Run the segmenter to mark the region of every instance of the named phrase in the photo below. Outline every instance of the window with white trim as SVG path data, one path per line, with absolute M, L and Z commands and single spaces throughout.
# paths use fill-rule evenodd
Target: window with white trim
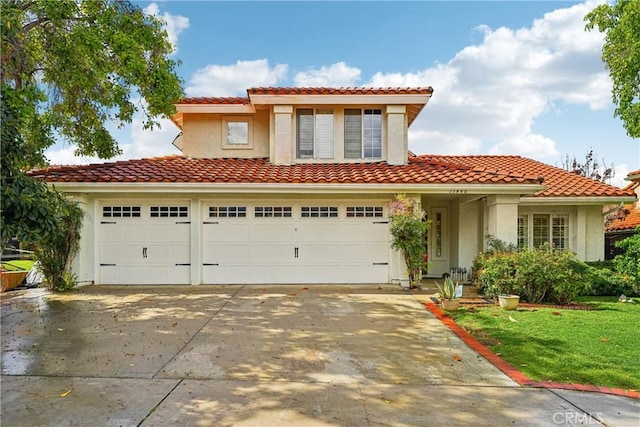
M 354 159 L 363 158 L 382 158 L 382 109 L 345 109 L 344 114 L 344 144 L 345 158 L 350 158 Z
M 103 206 L 103 217 L 108 218 L 117 218 L 136 217 L 136 218 L 141 216 L 141 210 L 140 206 Z
M 209 217 L 216 218 L 245 218 L 247 215 L 247 208 L 244 206 L 209 206 Z
M 150 206 L 150 218 L 184 218 L 188 217 L 188 206 Z
M 346 218 L 379 218 L 383 217 L 383 206 L 348 206 L 346 209 Z
M 569 216 L 565 214 L 530 214 L 528 215 L 520 215 L 518 218 L 518 234 L 517 239 L 518 249 L 533 248 L 537 248 L 545 244 L 549 244 L 553 249 L 564 250 L 569 249 Z
M 292 217 L 292 207 L 270 206 L 256 206 L 254 209 L 254 214 L 255 218 L 287 218 Z
M 222 116 L 222 140 L 223 148 L 252 148 L 252 118 L 245 116 Z
M 297 144 L 297 157 L 302 159 L 306 158 L 313 159 L 332 159 L 334 156 L 334 118 L 332 109 L 322 109 L 304 108 L 296 110 Z
M 338 208 L 333 206 L 313 206 L 311 207 L 301 207 L 301 218 L 338 218 Z

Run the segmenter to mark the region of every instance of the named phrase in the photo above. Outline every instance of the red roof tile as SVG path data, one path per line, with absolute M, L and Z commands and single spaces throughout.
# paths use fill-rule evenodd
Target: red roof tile
M 613 221 L 609 222 L 606 226 L 606 232 L 633 230 L 640 226 L 640 209 L 636 208 L 634 204 L 630 204 L 624 206 Z
M 563 169 L 549 165 L 530 159 L 518 156 L 499 155 L 456 156 L 434 155 L 423 155 L 419 157 L 435 161 L 453 162 L 472 167 L 490 170 L 505 174 L 525 173 L 532 176 L 540 176 L 546 189 L 534 194 L 539 197 L 573 197 L 596 196 L 621 196 L 634 197 L 635 193 L 628 189 L 623 189 L 581 176 Z
M 433 87 L 390 87 L 386 88 L 372 87 L 344 87 L 340 88 L 322 87 L 260 87 L 256 88 L 251 88 L 246 91 L 250 95 L 316 95 L 369 95 L 392 94 L 433 94 Z
M 190 98 L 182 98 L 178 104 L 235 104 L 246 105 L 250 104 L 250 99 L 247 97 L 194 97 Z
M 499 184 L 538 184 L 537 177 L 497 172 L 450 162 L 444 162 L 418 157 L 411 158 L 408 164 L 400 166 L 389 165 L 385 162 L 365 163 L 298 164 L 289 166 L 274 165 L 264 158 L 252 159 L 193 159 L 180 156 L 165 157 L 76 166 L 56 166 L 41 170 L 31 172 L 31 175 L 50 182 L 168 182 L 235 183 L 310 183 L 379 184 L 455 184 L 459 183 L 474 184 L 484 183 Z

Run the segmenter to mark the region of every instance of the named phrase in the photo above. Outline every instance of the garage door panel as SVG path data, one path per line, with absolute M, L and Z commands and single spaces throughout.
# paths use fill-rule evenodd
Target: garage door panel
M 255 243 L 286 242 L 290 242 L 292 233 L 295 231 L 295 224 L 291 222 L 281 223 L 274 223 L 266 222 L 269 220 L 260 220 L 251 225 L 251 241 Z M 276 219 L 277 221 L 281 221 L 280 219 Z
M 234 263 L 248 264 L 250 257 L 249 253 L 250 249 L 246 244 L 235 244 L 231 245 L 206 245 L 203 255 L 204 263 Z
M 249 224 L 243 223 L 227 223 L 222 222 L 215 224 L 203 224 L 203 242 L 210 242 L 214 241 L 217 243 L 240 243 L 247 244 L 250 240 L 251 232 Z

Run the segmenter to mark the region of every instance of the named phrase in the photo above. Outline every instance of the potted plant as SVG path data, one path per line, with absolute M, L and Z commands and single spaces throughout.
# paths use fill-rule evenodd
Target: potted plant
M 460 300 L 456 295 L 456 288 L 457 286 L 449 276 L 444 278 L 444 282 L 442 285 L 437 282 L 436 283 L 439 291 L 441 307 L 446 311 L 455 311 L 459 308 Z
M 498 299 L 500 307 L 506 310 L 515 310 L 517 307 L 519 303 L 519 295 L 507 294 L 503 295 L 499 295 Z

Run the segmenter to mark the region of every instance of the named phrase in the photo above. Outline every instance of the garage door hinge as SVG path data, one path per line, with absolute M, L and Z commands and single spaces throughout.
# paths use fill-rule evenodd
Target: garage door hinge
M 179 224 L 190 224 L 190 221 L 177 221 L 174 223 Z
M 216 221 L 204 221 L 203 224 L 220 224 Z
M 374 221 L 373 224 L 387 224 L 390 222 L 388 221 Z
M 116 266 L 116 264 L 102 263 L 101 262 L 100 266 Z
M 102 221 L 99 223 L 104 224 L 116 224 L 116 223 L 114 220 L 113 222 L 109 221 Z
M 220 264 L 216 263 L 203 263 L 203 266 L 217 266 Z
M 192 264 L 188 263 L 176 263 L 175 266 L 189 266 Z
M 388 262 L 374 262 L 373 265 L 388 265 Z

